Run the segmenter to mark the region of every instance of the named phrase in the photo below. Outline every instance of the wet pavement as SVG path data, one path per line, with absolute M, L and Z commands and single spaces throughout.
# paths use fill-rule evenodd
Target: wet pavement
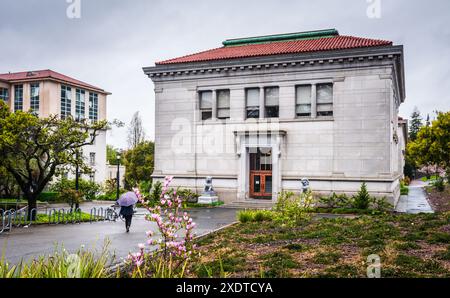
M 396 211 L 402 213 L 414 214 L 425 213 L 434 213 L 434 212 L 429 203 L 427 199 L 427 195 L 424 188 L 428 184 L 419 180 L 414 180 L 416 181 L 412 181 L 409 187 L 409 192 L 408 196 L 401 196 L 398 203 L 396 207 Z
M 4 255 L 7 260 L 12 263 L 17 263 L 22 260 L 29 260 L 39 256 L 49 254 L 53 252 L 56 244 L 61 245 L 70 252 L 74 252 L 83 245 L 87 248 L 99 251 L 102 247 L 105 240 L 111 240 L 110 251 L 115 253 L 117 257 L 126 257 L 130 251 L 134 252 L 138 250 L 137 243 L 145 243 L 147 239 L 145 233 L 149 230 L 156 231 L 156 224 L 145 220 L 143 214 L 147 214 L 145 209 L 138 209 L 137 213 L 133 218 L 130 233 L 125 233 L 125 223 L 120 219 L 116 222 L 101 222 L 50 226 L 46 225 L 40 226 L 32 226 L 28 228 L 16 228 L 10 233 L 6 233 L 0 234 L 0 247 L 1 251 L 0 256 Z M 196 223 L 195 233 L 199 236 L 207 233 L 232 223 L 236 221 L 236 214 L 238 210 L 234 209 L 217 208 L 211 209 L 203 208 L 201 209 L 193 209 L 188 211 L 190 215 Z M 92 206 L 82 204 L 82 210 L 89 210 L 94 206 L 98 207 L 98 203 Z

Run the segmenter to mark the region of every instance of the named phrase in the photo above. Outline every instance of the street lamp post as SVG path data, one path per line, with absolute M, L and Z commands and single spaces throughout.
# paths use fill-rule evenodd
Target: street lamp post
M 116 186 L 117 184 L 116 196 L 116 200 L 120 199 L 119 198 L 120 184 L 120 164 L 121 156 L 119 152 L 117 155 L 117 182 Z

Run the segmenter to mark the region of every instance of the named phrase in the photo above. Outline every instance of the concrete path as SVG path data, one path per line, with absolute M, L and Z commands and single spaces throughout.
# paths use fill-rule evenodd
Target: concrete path
M 130 251 L 135 253 L 138 249 L 138 243 L 145 243 L 147 239 L 145 232 L 149 230 L 156 231 L 156 224 L 145 220 L 143 215 L 148 213 L 143 209 L 138 209 L 137 215 L 133 217 L 133 220 L 130 233 L 125 233 L 125 229 L 124 222 L 120 219 L 116 222 L 108 222 L 86 223 L 73 225 L 41 226 L 32 226 L 29 228 L 16 228 L 10 233 L 0 234 L 0 258 L 4 255 L 7 260 L 12 263 L 18 263 L 21 259 L 25 260 L 29 260 L 35 257 L 52 253 L 56 243 L 60 245 L 63 244 L 65 249 L 70 252 L 74 252 L 82 246 L 99 251 L 107 238 L 111 241 L 110 250 L 115 252 L 118 258 L 126 257 Z M 195 209 L 188 211 L 196 224 L 195 233 L 199 236 L 232 223 L 236 221 L 236 214 L 238 210 L 218 208 L 210 209 Z
M 429 203 L 427 197 L 424 187 L 429 184 L 420 180 L 416 180 L 412 181 L 409 187 L 409 196 L 401 196 L 398 203 L 396 207 L 396 211 L 402 213 L 414 214 L 425 213 L 434 213 L 434 212 Z

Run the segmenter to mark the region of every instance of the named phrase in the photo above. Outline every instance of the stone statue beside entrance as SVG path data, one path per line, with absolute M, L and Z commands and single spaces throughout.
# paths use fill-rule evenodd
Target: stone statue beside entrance
M 201 196 L 199 197 L 198 202 L 200 204 L 210 204 L 217 203 L 219 199 L 217 195 L 214 190 L 212 182 L 213 182 L 213 177 L 206 177 L 205 182 L 204 190 Z

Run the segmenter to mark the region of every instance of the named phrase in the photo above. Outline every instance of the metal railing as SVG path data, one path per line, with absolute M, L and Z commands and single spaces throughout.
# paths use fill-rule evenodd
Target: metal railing
M 30 227 L 33 223 L 32 218 L 38 218 L 41 213 L 38 214 L 37 209 L 32 209 L 29 215 L 28 206 L 17 211 L 13 209 L 7 210 L 0 209 L 0 234 L 11 231 L 14 226 L 15 228 L 22 227 Z M 62 208 L 60 209 L 51 209 L 42 214 L 47 215 L 47 222 L 40 222 L 42 223 L 51 225 L 68 224 L 78 224 L 83 222 L 82 216 L 83 216 L 82 210 L 79 208 L 75 210 Z M 90 212 L 89 222 L 108 221 L 115 221 L 119 217 L 114 208 L 105 208 L 101 207 L 99 208 L 93 207 Z

